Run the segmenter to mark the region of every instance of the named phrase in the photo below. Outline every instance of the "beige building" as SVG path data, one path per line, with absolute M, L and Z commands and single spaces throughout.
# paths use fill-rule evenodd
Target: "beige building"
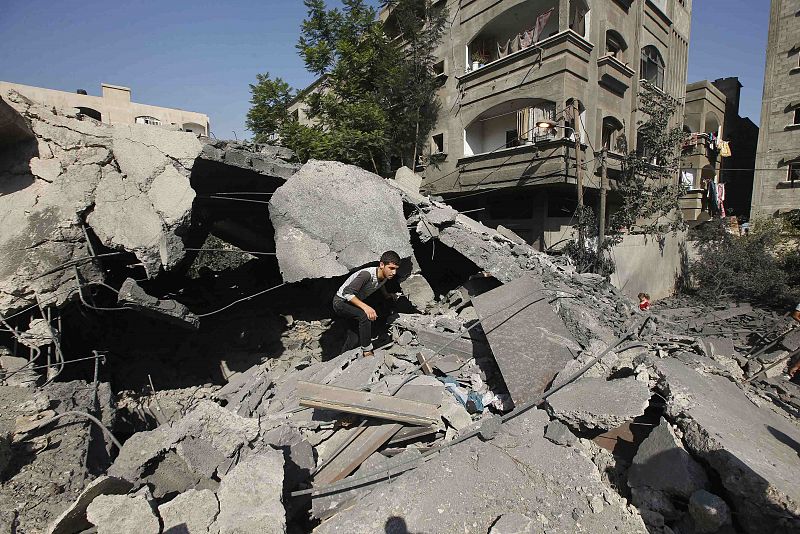
M 755 168 L 751 216 L 773 215 L 800 207 L 800 0 L 772 0 L 771 7 L 761 119 Z
M 719 141 L 723 133 L 726 107 L 726 96 L 708 80 L 688 84 L 686 89 L 684 119 L 684 130 L 688 136 L 683 145 L 681 180 L 688 188 L 688 193 L 680 200 L 684 219 L 690 223 L 711 219 L 708 195 L 709 182 L 715 187 L 718 182 L 722 158 Z
M 182 130 L 206 136 L 210 130 L 209 118 L 206 114 L 131 102 L 131 92 L 130 88 L 101 83 L 102 96 L 91 96 L 80 90 L 75 93 L 42 88 L 0 81 L 0 91 L 12 89 L 34 101 L 61 109 L 74 108 L 85 115 L 102 122 L 112 124 L 126 124 L 137 123 L 166 126 L 174 126 Z
M 472 214 L 491 227 L 502 223 L 542 250 L 555 247 L 568 236 L 577 204 L 575 131 L 579 132 L 584 169 L 585 203 L 595 206 L 599 196 L 599 167 L 596 155 L 603 147 L 610 149 L 609 177 L 613 179 L 624 151 L 635 146 L 639 79 L 647 79 L 681 102 L 685 94 L 692 0 L 474 0 L 470 1 L 446 0 L 452 23 L 438 49 L 442 111 L 423 162 L 424 190 L 441 195 L 461 210 L 479 210 Z M 557 122 L 556 130 L 535 127 L 543 119 Z M 579 116 L 576 121 L 570 112 L 573 101 L 579 104 Z M 613 210 L 613 193 L 608 200 Z M 675 119 L 682 120 L 682 108 Z

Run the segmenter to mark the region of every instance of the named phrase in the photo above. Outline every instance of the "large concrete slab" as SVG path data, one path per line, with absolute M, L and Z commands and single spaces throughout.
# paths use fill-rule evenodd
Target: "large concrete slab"
M 800 485 L 797 481 L 797 474 L 800 470 L 800 430 L 798 426 L 769 408 L 756 406 L 736 384 L 723 376 L 703 374 L 675 359 L 656 360 L 656 368 L 669 393 L 668 415 L 678 423 L 684 433 L 684 442 L 688 450 L 717 472 L 742 527 L 749 533 L 772 532 L 800 532 Z
M 269 206 L 270 218 L 274 226 L 277 257 L 284 280 L 290 282 L 311 278 L 323 278 L 343 275 L 358 267 L 377 261 L 383 252 L 394 249 L 402 258 L 411 257 L 410 235 L 406 225 L 400 193 L 378 176 L 357 167 L 341 163 L 311 160 L 306 164 L 272 195 Z
M 620 533 L 647 533 L 640 516 L 629 508 L 615 492 L 602 483 L 598 470 L 581 451 L 556 445 L 543 437 L 548 418 L 543 411 L 532 410 L 505 424 L 494 440 L 483 442 L 476 438 L 453 446 L 416 469 L 373 487 L 372 491 L 349 509 L 339 513 L 315 529 L 316 534 L 396 532 L 486 533 L 499 517 L 511 513 L 522 514 L 532 519 L 535 532 L 546 532 L 550 534 L 615 532 Z
M 542 283 L 531 275 L 525 275 L 500 287 L 473 298 L 473 303 L 513 401 L 518 405 L 534 398 L 543 393 L 556 375 L 574 356 L 580 349 L 567 330 L 562 319 L 557 315 L 549 303 Z
M 547 407 L 551 415 L 573 427 L 586 431 L 598 429 L 607 430 L 613 429 L 634 418 L 643 414 L 649 403 L 650 393 L 647 383 L 631 378 L 613 380 L 609 381 L 601 378 L 583 378 L 558 391 L 547 399 Z

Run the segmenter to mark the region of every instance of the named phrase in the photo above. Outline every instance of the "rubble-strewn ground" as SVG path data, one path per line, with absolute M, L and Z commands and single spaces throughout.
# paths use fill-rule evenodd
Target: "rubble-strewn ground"
M 55 114 L 13 94 L 0 95 L 0 217 L 5 223 L 26 222 L 0 241 L 0 471 L 0 533 L 154 532 L 175 533 L 279 532 L 662 533 L 800 532 L 798 386 L 782 376 L 787 358 L 800 347 L 800 329 L 787 317 L 733 302 L 712 308 L 682 297 L 654 304 L 652 312 L 641 312 L 600 276 L 577 274 L 564 259 L 545 256 L 418 192 L 418 179 L 405 168 L 391 181 L 336 162 L 310 162 L 299 170 L 286 150 L 212 141 L 148 126 L 108 127 L 84 117 Z M 331 296 L 350 270 L 365 265 L 391 246 L 404 256 L 400 279 L 388 287 L 405 295 L 378 322 L 375 356 L 366 359 L 344 345 L 347 326 L 332 316 Z

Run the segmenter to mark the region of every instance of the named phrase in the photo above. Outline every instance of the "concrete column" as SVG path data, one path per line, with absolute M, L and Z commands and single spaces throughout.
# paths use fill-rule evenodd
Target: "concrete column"
M 559 32 L 566 31 L 569 27 L 569 16 L 570 0 L 559 0 Z

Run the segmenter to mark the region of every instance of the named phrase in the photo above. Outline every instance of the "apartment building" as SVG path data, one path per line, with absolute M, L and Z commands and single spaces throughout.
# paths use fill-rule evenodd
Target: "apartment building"
M 583 180 L 587 205 L 597 203 L 600 183 L 597 153 L 604 147 L 610 150 L 609 176 L 613 179 L 623 152 L 636 144 L 636 123 L 642 117 L 636 106 L 640 79 L 647 79 L 682 103 L 686 90 L 687 62 L 692 0 L 445 0 L 436 4 L 446 4 L 452 21 L 438 50 L 442 109 L 440 119 L 431 134 L 429 150 L 423 161 L 424 190 L 443 196 L 457 208 L 479 210 L 471 214 L 489 226 L 505 225 L 542 250 L 554 247 L 568 237 L 577 203 L 576 131 L 585 168 Z M 537 128 L 541 121 L 554 121 L 557 128 Z M 683 109 L 676 115 L 676 124 L 682 120 Z M 578 108 L 578 117 L 573 117 L 574 102 Z M 613 209 L 613 193 L 608 206 Z
M 61 109 L 76 109 L 81 113 L 98 121 L 110 124 L 131 124 L 136 123 L 166 126 L 173 126 L 185 131 L 190 131 L 199 135 L 209 135 L 210 127 L 209 119 L 206 114 L 131 102 L 131 88 L 101 83 L 101 96 L 88 95 L 85 90 L 79 90 L 74 93 L 0 81 L 0 91 L 13 90 L 34 101 Z
M 772 0 L 771 6 L 761 118 L 755 167 L 751 216 L 775 215 L 794 209 L 800 209 L 800 0 Z

